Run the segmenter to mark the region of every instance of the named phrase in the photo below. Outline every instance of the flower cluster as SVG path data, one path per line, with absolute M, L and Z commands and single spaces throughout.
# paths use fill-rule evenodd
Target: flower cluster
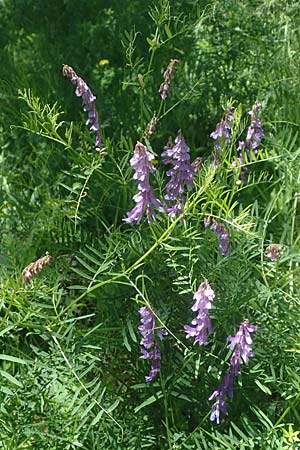
M 155 330 L 156 324 L 155 318 L 152 311 L 147 307 L 142 307 L 139 311 L 141 318 L 141 324 L 138 328 L 141 333 L 142 337 L 140 344 L 145 348 L 140 349 L 142 354 L 141 359 L 152 359 L 151 367 L 149 375 L 145 377 L 145 381 L 149 382 L 153 380 L 157 374 L 160 368 L 160 364 L 161 356 L 160 349 L 158 344 L 155 340 L 155 332 L 161 338 L 167 334 L 166 330 Z
M 219 425 L 220 421 L 220 412 L 226 415 L 226 397 L 233 398 L 233 381 L 240 371 L 242 363 L 247 364 L 249 358 L 254 356 L 252 349 L 252 342 L 251 333 L 257 330 L 257 327 L 250 324 L 247 318 L 240 326 L 237 334 L 233 337 L 228 337 L 227 340 L 229 343 L 228 348 L 233 352 L 230 361 L 230 368 L 226 374 L 223 381 L 212 394 L 209 398 L 209 400 L 216 400 L 212 408 L 210 417 L 211 421 L 215 420 Z
M 272 260 L 270 261 L 274 261 L 277 260 L 280 256 L 280 250 L 277 244 L 272 244 L 268 246 L 266 250 L 266 256 Z
M 101 140 L 100 129 L 98 119 L 98 114 L 96 110 L 95 102 L 96 98 L 93 94 L 88 86 L 84 81 L 84 80 L 77 75 L 73 68 L 67 65 L 63 65 L 63 75 L 69 78 L 76 87 L 75 95 L 82 98 L 83 110 L 88 113 L 88 119 L 85 125 L 89 126 L 90 130 L 96 132 L 96 139 L 95 146 L 99 148 L 101 144 Z
M 165 173 L 170 179 L 166 186 L 167 193 L 164 198 L 170 202 L 170 206 L 165 207 L 167 213 L 172 217 L 181 214 L 185 203 L 184 196 L 185 188 L 190 191 L 194 186 L 193 178 L 195 174 L 195 169 L 190 162 L 190 158 L 189 149 L 180 130 L 179 129 L 178 134 L 175 140 L 175 145 L 172 147 L 167 147 L 162 154 L 164 165 L 171 164 L 173 167 Z
M 47 254 L 36 261 L 31 263 L 22 271 L 22 275 L 23 283 L 26 285 L 28 285 L 35 275 L 39 272 L 44 269 L 44 267 L 50 263 L 52 259 L 52 257 L 51 256 Z
M 261 121 L 258 119 L 258 115 L 259 109 L 261 105 L 257 100 L 249 113 L 251 117 L 251 122 L 247 132 L 246 141 L 239 141 L 238 150 L 238 156 L 237 158 L 238 162 L 234 161 L 233 166 L 241 165 L 241 181 L 246 185 L 248 181 L 247 174 L 251 171 L 246 167 L 243 154 L 243 150 L 245 150 L 249 158 L 251 158 L 251 150 L 256 155 L 258 152 L 258 148 L 264 135 L 264 132 L 261 125 Z
M 262 128 L 261 122 L 258 118 L 258 114 L 260 106 L 260 102 L 256 101 L 252 108 L 252 110 L 248 113 L 251 117 L 251 121 L 250 126 L 247 133 L 245 144 L 246 149 L 248 153 L 248 155 L 252 149 L 256 155 L 257 153 L 257 149 L 259 146 L 263 136 L 264 136 L 264 132 Z
M 219 157 L 221 149 L 221 145 L 223 141 L 230 144 L 231 137 L 231 133 L 233 125 L 233 122 L 235 118 L 233 112 L 233 108 L 229 107 L 226 111 L 224 118 L 218 123 L 215 131 L 210 134 L 211 138 L 215 140 L 214 151 L 212 156 L 214 164 L 219 162 Z
M 139 191 L 133 198 L 136 203 L 136 205 L 131 211 L 127 213 L 127 218 L 123 221 L 131 223 L 139 223 L 142 217 L 144 210 L 146 210 L 146 213 L 149 223 L 156 217 L 152 207 L 160 208 L 161 204 L 159 200 L 155 196 L 153 189 L 150 184 L 149 179 L 149 175 L 156 170 L 151 162 L 154 158 L 153 154 L 143 145 L 138 141 L 134 150 L 134 154 L 130 161 L 131 166 L 135 169 L 135 173 L 133 178 L 139 180 L 138 189 Z
M 205 345 L 208 343 L 207 338 L 207 333 L 212 334 L 213 330 L 210 319 L 209 315 L 209 311 L 211 308 L 211 302 L 215 299 L 215 294 L 210 285 L 207 279 L 206 281 L 201 283 L 198 290 L 194 295 L 195 302 L 191 309 L 195 312 L 198 312 L 196 318 L 191 321 L 194 326 L 184 325 L 184 330 L 187 334 L 186 338 L 193 337 L 194 339 L 194 345 L 199 342 L 199 345 Z
M 166 100 L 170 85 L 172 77 L 173 77 L 175 69 L 175 65 L 180 62 L 180 61 L 176 59 L 172 59 L 164 73 L 164 82 L 160 85 L 159 92 L 161 96 L 162 100 Z
M 204 220 L 204 225 L 205 227 L 210 229 L 217 234 L 219 241 L 219 247 L 222 255 L 225 256 L 229 256 L 230 238 L 229 232 L 223 224 L 221 224 L 214 219 L 212 219 L 209 217 Z

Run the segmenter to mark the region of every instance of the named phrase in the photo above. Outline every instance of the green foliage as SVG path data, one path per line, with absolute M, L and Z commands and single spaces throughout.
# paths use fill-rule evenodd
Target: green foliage
M 245 449 L 270 450 L 299 448 L 300 356 L 299 309 L 300 301 L 299 236 L 300 158 L 298 91 L 299 87 L 299 39 L 300 19 L 298 2 L 258 1 L 155 0 L 152 4 L 140 0 L 66 1 L 54 6 L 49 2 L 1 1 L 0 12 L 1 69 L 0 156 L 1 253 L 0 258 L 0 447 L 6 450 L 125 449 Z M 201 157 L 204 164 L 195 178 L 195 189 L 188 194 L 183 214 L 173 220 L 160 211 L 153 224 L 127 225 L 123 220 L 132 207 L 136 186 L 129 163 L 136 140 L 142 140 L 156 156 L 153 186 L 160 199 L 165 195 L 166 174 L 160 155 L 170 135 L 173 139 L 181 127 L 193 158 Z M 226 337 L 232 335 L 245 317 L 259 327 L 254 338 L 254 357 L 235 380 L 233 400 L 228 401 L 228 413 L 218 426 L 209 420 L 211 405 L 208 399 L 230 365 Z M 192 295 L 206 277 L 217 294 L 211 314 L 215 332 L 206 347 L 194 347 L 184 336 L 183 325 L 191 322 Z M 150 360 L 140 360 L 139 306 L 153 307 L 158 324 L 170 334 L 161 343 L 162 363 L 159 375 L 150 383 L 145 382 Z M 104 147 L 94 149 L 94 136 L 85 125 L 86 117 L 72 84 L 61 75 L 62 64 L 70 64 L 95 93 Z M 266 134 L 257 155 L 245 156 L 245 165 L 250 171 L 248 185 L 241 184 L 236 147 L 247 131 L 250 107 L 257 98 L 263 104 L 260 117 Z M 223 143 L 221 164 L 211 165 L 213 142 L 210 136 L 228 103 L 235 107 L 235 120 L 231 143 Z M 214 217 L 230 231 L 231 250 L 229 258 L 220 256 L 216 234 L 202 225 L 206 217 Z M 27 287 L 22 284 L 21 271 L 30 263 L 48 252 L 53 256 L 53 263 L 35 277 Z M 166 102 L 157 93 L 170 59 L 179 59 Z M 269 244 L 278 244 L 282 256 L 273 262 L 264 255 Z M 155 133 L 148 140 L 144 130 L 155 115 L 157 122 Z

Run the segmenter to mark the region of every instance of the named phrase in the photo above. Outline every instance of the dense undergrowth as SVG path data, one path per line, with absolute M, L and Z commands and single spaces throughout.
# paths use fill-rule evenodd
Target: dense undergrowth
M 64 1 L 54 7 L 52 2 L 9 0 L 0 3 L 1 70 L 0 151 L 1 212 L 0 445 L 2 449 L 98 449 L 296 449 L 300 447 L 300 380 L 299 285 L 300 111 L 298 106 L 300 58 L 300 15 L 298 2 L 215 0 L 211 2 L 197 0 L 156 0 L 151 4 L 142 0 Z M 170 137 L 175 139 L 181 128 L 193 161 L 200 157 L 202 164 L 194 179 L 195 186 L 186 195 L 182 215 L 171 217 L 160 209 L 150 225 L 145 215 L 139 224 L 126 223 L 127 212 L 133 209 L 137 185 L 130 162 L 137 141 L 141 141 L 155 157 L 151 182 L 156 196 L 162 200 L 166 194 L 167 170 L 160 157 Z M 254 357 L 241 366 L 241 373 L 234 380 L 233 398 L 227 401 L 227 415 L 221 414 L 219 425 L 210 420 L 212 393 L 221 382 L 231 363 L 226 338 L 234 335 L 245 318 L 258 328 L 252 335 Z M 214 330 L 206 346 L 193 345 L 182 328 L 193 320 L 193 295 L 206 278 L 216 294 L 210 314 Z M 169 332 L 160 342 L 161 368 L 152 382 L 145 382 L 151 362 L 141 359 L 140 308 L 145 306 L 155 313 L 157 326 Z M 70 81 L 63 77 L 62 64 L 70 64 L 97 97 L 102 147 L 95 148 L 95 134 L 85 126 L 87 117 Z M 259 115 L 265 133 L 258 151 L 245 154 L 243 164 L 239 165 L 237 146 L 246 136 L 250 118 L 248 113 L 257 99 L 261 103 Z M 234 119 L 229 142 L 222 140 L 219 164 L 212 163 L 215 141 L 210 137 L 229 105 L 234 109 Z M 211 217 L 224 226 L 230 235 L 230 253 L 224 257 L 220 252 L 217 234 L 203 224 Z M 20 274 L 24 268 L 49 252 L 53 261 L 25 285 Z M 165 101 L 158 92 L 170 59 L 179 59 Z M 147 139 L 144 132 L 154 115 L 158 118 L 155 132 Z M 275 245 L 281 256 L 272 259 L 267 256 L 269 245 Z

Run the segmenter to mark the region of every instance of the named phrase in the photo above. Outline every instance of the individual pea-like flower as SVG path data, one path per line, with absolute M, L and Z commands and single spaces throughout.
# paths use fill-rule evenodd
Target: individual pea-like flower
M 208 345 L 207 337 L 207 333 L 213 334 L 213 330 L 210 319 L 209 315 L 209 311 L 211 308 L 211 302 L 215 299 L 215 294 L 207 279 L 205 282 L 202 282 L 199 287 L 197 292 L 194 295 L 195 302 L 191 309 L 195 312 L 197 312 L 197 316 L 191 322 L 193 326 L 185 325 L 184 330 L 187 334 L 186 338 L 193 337 L 194 339 L 194 345 L 199 342 L 199 345 Z
M 52 257 L 50 255 L 46 254 L 45 256 L 40 258 L 34 262 L 30 263 L 27 267 L 23 269 L 22 274 L 23 283 L 27 286 L 30 282 L 38 272 L 42 271 L 46 265 L 47 265 L 52 261 Z
M 214 163 L 219 163 L 221 148 L 222 142 L 230 143 L 233 124 L 235 118 L 233 112 L 233 108 L 229 107 L 226 111 L 226 113 L 222 120 L 217 125 L 216 129 L 209 135 L 215 140 L 214 151 L 212 157 Z
M 266 250 L 266 256 L 272 260 L 270 261 L 274 261 L 277 260 L 280 256 L 280 251 L 279 246 L 275 244 L 272 244 L 268 246 Z
M 230 367 L 225 376 L 223 381 L 208 399 L 211 400 L 216 400 L 212 408 L 210 418 L 211 421 L 217 420 L 216 421 L 218 425 L 220 422 L 220 412 L 226 415 L 226 397 L 233 398 L 233 381 L 240 371 L 243 363 L 247 364 L 250 358 L 255 356 L 252 350 L 253 341 L 252 340 L 251 333 L 257 330 L 256 326 L 250 324 L 248 319 L 245 319 L 240 326 L 238 331 L 234 337 L 228 337 L 227 340 L 229 343 L 228 348 L 233 352 L 230 359 Z
M 218 236 L 219 244 L 219 248 L 221 252 L 222 256 L 228 256 L 229 254 L 230 242 L 230 236 L 229 232 L 225 226 L 216 220 L 209 217 L 204 220 L 204 225 L 205 227 L 210 229 Z
M 159 92 L 161 96 L 162 100 L 166 100 L 170 85 L 172 77 L 173 77 L 175 69 L 175 65 L 179 63 L 180 61 L 176 59 L 171 59 L 171 60 L 167 68 L 164 73 L 164 82 L 160 85 Z
M 95 146 L 100 147 L 101 143 L 100 126 L 99 128 L 98 115 L 95 103 L 96 98 L 84 80 L 77 75 L 73 68 L 67 65 L 63 65 L 63 75 L 70 78 L 71 82 L 76 86 L 75 95 L 82 98 L 83 110 L 88 113 L 88 119 L 85 125 L 89 126 L 90 130 L 96 132 L 96 139 Z
M 149 175 L 155 171 L 155 168 L 152 163 L 154 156 L 142 143 L 138 142 L 137 143 L 134 150 L 134 154 L 130 161 L 130 165 L 134 168 L 135 172 L 133 178 L 138 180 L 138 193 L 133 198 L 137 205 L 132 210 L 127 213 L 127 218 L 122 220 L 126 222 L 135 224 L 140 222 L 144 211 L 146 210 L 146 213 L 149 223 L 153 221 L 155 215 L 153 207 L 160 208 L 161 204 L 159 200 L 155 196 L 153 189 L 150 184 L 149 179 Z
M 152 361 L 149 375 L 145 377 L 145 381 L 149 382 L 153 380 L 157 374 L 160 368 L 161 355 L 159 346 L 154 336 L 158 336 L 160 339 L 167 334 L 167 331 L 163 329 L 156 329 L 156 322 L 155 317 L 153 313 L 150 308 L 146 307 L 142 307 L 139 311 L 141 318 L 141 324 L 138 328 L 142 336 L 141 342 L 140 343 L 144 348 L 141 349 L 142 356 L 140 357 L 143 359 L 149 359 Z
M 186 189 L 191 190 L 194 186 L 194 181 L 195 169 L 190 161 L 190 150 L 186 143 L 180 129 L 175 140 L 175 145 L 171 147 L 165 147 L 165 149 L 161 156 L 163 157 L 163 163 L 172 165 L 172 168 L 166 172 L 167 175 L 170 179 L 166 186 L 167 195 L 165 195 L 165 199 L 170 202 L 170 206 L 165 205 L 165 209 L 168 214 L 173 217 L 182 213 L 185 204 L 184 193 Z

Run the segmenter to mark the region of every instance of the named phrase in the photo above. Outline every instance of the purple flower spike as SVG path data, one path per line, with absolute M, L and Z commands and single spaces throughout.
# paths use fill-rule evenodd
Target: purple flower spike
M 264 135 L 264 132 L 261 125 L 261 121 L 258 119 L 258 115 L 259 109 L 261 105 L 258 101 L 256 101 L 252 108 L 252 110 L 248 113 L 251 117 L 251 123 L 249 128 L 248 129 L 246 140 L 246 149 L 248 154 L 250 154 L 250 150 L 254 150 L 254 154 L 257 154 L 257 148 L 259 147 L 261 140 Z
M 240 141 L 237 149 L 239 157 L 237 158 L 238 162 L 234 161 L 232 164 L 234 167 L 241 166 L 240 178 L 243 184 L 247 185 L 248 181 L 248 175 L 250 171 L 246 165 L 244 160 L 243 151 L 246 151 L 249 159 L 251 159 L 251 150 L 257 156 L 259 146 L 263 136 L 264 136 L 264 132 L 261 125 L 261 121 L 258 119 L 258 115 L 260 104 L 257 100 L 249 113 L 251 117 L 251 122 L 247 132 L 246 141 Z
M 226 143 L 230 143 L 231 137 L 231 133 L 233 125 L 233 122 L 235 118 L 233 112 L 233 108 L 227 108 L 226 113 L 223 119 L 218 123 L 215 131 L 210 134 L 210 137 L 215 140 L 214 151 L 212 157 L 214 163 L 219 163 L 221 147 L 222 142 L 224 139 Z
M 230 361 L 230 368 L 226 374 L 223 381 L 208 399 L 211 400 L 216 400 L 212 408 L 210 418 L 211 421 L 217 420 L 216 421 L 218 425 L 220 422 L 220 411 L 224 414 L 226 414 L 226 396 L 233 398 L 233 382 L 235 377 L 240 372 L 241 364 L 248 362 L 250 357 L 254 356 L 252 349 L 252 339 L 250 333 L 256 331 L 257 327 L 250 324 L 247 318 L 240 326 L 237 334 L 233 337 L 226 338 L 229 343 L 230 341 L 228 348 L 233 351 Z
M 93 94 L 88 86 L 83 79 L 79 77 L 73 69 L 73 68 L 67 65 L 63 65 L 63 75 L 69 78 L 76 87 L 75 93 L 77 97 L 82 97 L 83 110 L 88 113 L 88 119 L 86 123 L 90 130 L 96 132 L 96 139 L 95 146 L 99 148 L 101 144 L 101 140 L 100 129 L 98 119 L 98 114 L 96 110 L 95 102 L 96 98 Z
M 215 219 L 210 220 L 212 219 L 209 217 L 204 221 L 204 224 L 206 228 L 210 228 L 212 231 L 216 233 L 219 239 L 219 248 L 221 252 L 222 256 L 229 256 L 230 238 L 229 232 L 223 224 L 218 223 Z
M 122 220 L 126 222 L 135 224 L 140 222 L 145 209 L 149 224 L 151 222 L 152 222 L 155 216 L 153 209 L 153 207 L 159 208 L 161 205 L 160 201 L 156 198 L 152 187 L 149 182 L 149 175 L 156 170 L 151 162 L 154 158 L 154 156 L 142 143 L 138 142 L 135 147 L 134 154 L 130 161 L 131 166 L 134 168 L 135 172 L 133 178 L 139 180 L 138 189 L 139 191 L 133 198 L 137 204 L 131 211 L 127 213 L 127 218 Z
M 151 367 L 149 375 L 145 377 L 145 381 L 149 382 L 153 380 L 157 374 L 160 368 L 161 355 L 158 343 L 155 340 L 155 332 L 161 340 L 163 336 L 167 335 L 167 331 L 163 329 L 156 329 L 156 324 L 155 317 L 152 311 L 147 307 L 143 307 L 139 310 L 141 317 L 141 324 L 138 328 L 141 333 L 142 337 L 140 344 L 145 347 L 141 349 L 142 356 L 140 357 L 143 359 L 151 359 L 152 361 Z
M 231 368 L 235 376 L 240 371 L 240 367 L 243 362 L 247 365 L 249 358 L 255 356 L 252 352 L 252 339 L 250 333 L 251 333 L 257 330 L 257 326 L 250 325 L 248 318 L 241 324 L 237 334 L 233 337 L 228 337 L 227 340 L 229 343 L 228 348 L 233 351 L 232 358 L 231 356 L 230 362 Z
M 181 214 L 185 203 L 184 196 L 185 189 L 190 190 L 194 187 L 194 183 L 193 178 L 195 174 L 195 169 L 190 162 L 189 148 L 186 144 L 183 136 L 180 129 L 175 140 L 175 145 L 172 147 L 166 147 L 161 156 L 164 157 L 163 162 L 165 165 L 170 164 L 173 166 L 166 174 L 170 179 L 166 186 L 167 193 L 165 196 L 166 200 L 170 201 L 170 206 L 165 206 L 166 212 L 172 217 Z
M 149 351 L 149 357 L 152 361 L 152 362 L 149 375 L 145 377 L 146 382 L 151 382 L 156 376 L 160 368 L 161 355 L 159 347 L 157 344 L 155 344 L 153 349 L 150 353 Z
M 199 345 L 208 345 L 207 337 L 207 333 L 213 334 L 213 330 L 210 319 L 209 314 L 209 309 L 211 309 L 211 302 L 215 299 L 215 294 L 207 280 L 205 282 L 201 283 L 198 290 L 194 295 L 195 302 L 191 309 L 195 312 L 198 311 L 196 318 L 192 320 L 192 325 L 196 325 L 194 327 L 187 325 L 184 326 L 184 330 L 187 334 L 186 338 L 193 337 L 194 339 L 194 345 L 199 342 Z

